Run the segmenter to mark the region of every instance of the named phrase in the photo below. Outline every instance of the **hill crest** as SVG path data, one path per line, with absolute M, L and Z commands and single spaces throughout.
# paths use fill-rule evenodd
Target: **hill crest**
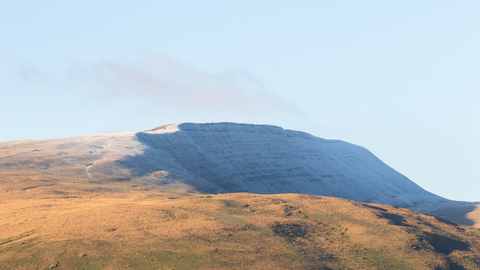
M 217 193 L 246 192 L 263 194 L 294 193 L 339 197 L 363 202 L 387 204 L 438 214 L 445 208 L 452 207 L 453 202 L 440 197 L 425 190 L 384 163 L 365 148 L 342 141 L 322 139 L 304 132 L 290 130 L 275 126 L 231 123 L 176 123 L 141 132 L 128 132 L 90 135 L 60 139 L 19 141 L 0 143 L 0 163 L 2 175 L 35 175 L 30 178 L 16 178 L 20 188 L 40 187 L 45 183 L 30 179 L 48 178 L 50 182 L 62 181 L 74 186 L 82 182 L 102 185 L 113 184 L 138 184 L 168 190 L 184 190 L 191 193 Z M 473 212 L 474 205 L 462 204 L 462 211 Z M 3 187 L 10 188 L 13 184 L 2 182 Z

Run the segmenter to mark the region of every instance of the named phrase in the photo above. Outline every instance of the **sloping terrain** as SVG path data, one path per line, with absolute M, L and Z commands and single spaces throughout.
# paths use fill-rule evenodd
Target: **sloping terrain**
M 218 192 L 249 192 L 265 194 L 288 193 L 297 193 L 341 197 L 359 201 L 385 203 L 406 206 L 426 201 L 431 202 L 439 202 L 443 199 L 426 191 L 402 175 L 386 165 L 364 148 L 341 141 L 323 139 L 301 132 L 283 129 L 279 127 L 228 123 L 198 124 L 186 123 L 178 125 L 166 126 L 135 134 L 143 144 L 149 146 L 143 154 L 126 159 L 127 164 L 147 164 L 153 160 L 159 170 L 168 171 L 172 170 L 163 159 L 171 156 L 172 163 L 176 165 L 178 172 L 193 180 L 203 180 L 217 187 Z M 133 168 L 140 175 L 149 174 L 151 165 Z M 175 128 L 176 132 L 167 132 Z
M 107 182 L 132 181 L 153 186 L 164 185 L 176 185 L 183 181 L 195 190 L 213 193 L 248 192 L 264 194 L 295 193 L 340 197 L 365 202 L 383 203 L 401 206 L 410 206 L 425 202 L 440 203 L 444 199 L 426 191 L 382 162 L 367 150 L 361 147 L 341 141 L 322 139 L 302 132 L 287 130 L 273 126 L 226 123 L 202 124 L 185 123 L 159 127 L 153 130 L 135 133 L 104 134 L 53 140 L 8 142 L 0 144 L 0 165 L 3 170 L 26 173 L 27 172 L 52 174 L 60 176 L 84 176 L 85 180 L 101 183 Z
M 0 200 L 0 265 L 2 269 L 241 269 L 480 269 L 480 230 L 409 210 L 385 205 L 362 203 L 339 198 L 292 194 L 264 195 L 241 193 L 214 195 L 194 195 L 137 185 L 124 187 L 107 184 L 105 189 L 98 189 L 99 184 L 83 184 L 81 189 L 42 187 L 9 194 Z
M 366 149 L 346 142 L 322 139 L 303 132 L 287 130 L 274 126 L 227 123 L 195 124 L 191 122 L 164 126 L 148 131 L 93 135 L 59 139 L 17 141 L 0 143 L 0 193 L 6 194 L 48 186 L 62 185 L 75 189 L 85 184 L 98 184 L 100 189 L 105 189 L 110 184 L 129 186 L 138 184 L 173 191 L 214 194 L 218 193 L 247 192 L 261 194 L 295 193 L 339 197 L 363 202 L 389 204 L 435 214 L 459 223 L 480 227 L 477 205 L 473 203 L 451 201 L 430 193 L 385 164 Z

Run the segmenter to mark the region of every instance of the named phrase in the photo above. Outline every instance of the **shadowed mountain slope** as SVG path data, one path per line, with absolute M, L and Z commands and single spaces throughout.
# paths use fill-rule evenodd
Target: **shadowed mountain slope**
M 141 156 L 135 156 L 124 159 L 125 166 L 134 165 L 133 169 L 139 176 L 151 174 L 153 170 L 171 171 L 195 181 L 207 182 L 215 187 L 217 192 L 248 192 L 265 194 L 280 193 L 297 193 L 339 197 L 368 202 L 384 203 L 405 206 L 427 201 L 436 202 L 444 200 L 426 191 L 385 164 L 366 149 L 343 141 L 321 139 L 306 133 L 284 129 L 274 126 L 252 125 L 228 123 L 200 124 L 185 123 L 177 125 L 167 126 L 136 134 L 140 142 L 149 147 Z M 174 132 L 169 132 L 173 129 L 179 129 Z
M 147 131 L 92 135 L 60 139 L 4 142 L 0 145 L 0 185 L 4 191 L 29 189 L 61 183 L 72 186 L 88 183 L 106 186 L 110 183 L 130 185 L 137 184 L 171 190 L 180 190 L 192 193 L 218 193 L 247 192 L 263 194 L 294 193 L 339 197 L 364 202 L 388 204 L 441 215 L 447 210 L 451 212 L 446 218 L 456 216 L 452 220 L 470 225 L 474 223 L 464 215 L 475 210 L 475 204 L 452 202 L 426 191 L 407 178 L 385 164 L 366 149 L 343 141 L 322 139 L 303 132 L 287 130 L 274 126 L 227 123 L 214 123 L 206 124 L 182 123 L 163 126 Z

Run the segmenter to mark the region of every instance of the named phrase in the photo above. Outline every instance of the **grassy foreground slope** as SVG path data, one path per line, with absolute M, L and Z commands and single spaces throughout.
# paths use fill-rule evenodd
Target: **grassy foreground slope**
M 480 269 L 480 231 L 474 228 L 447 222 L 432 216 L 393 206 L 367 204 L 338 198 L 292 194 L 262 195 L 243 193 L 215 195 L 189 194 L 178 191 L 167 191 L 144 186 L 107 186 L 88 184 L 70 189 L 67 185 L 61 190 L 46 185 L 28 189 L 5 191 L 0 195 L 0 269 L 7 269 L 378 269 Z

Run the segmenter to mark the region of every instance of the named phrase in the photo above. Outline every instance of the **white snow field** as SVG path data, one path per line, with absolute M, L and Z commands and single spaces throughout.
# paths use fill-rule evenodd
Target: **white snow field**
M 263 194 L 294 193 L 339 197 L 363 202 L 387 204 L 442 215 L 442 209 L 448 209 L 450 213 L 455 213 L 454 221 L 468 223 L 464 218 L 465 214 L 474 209 L 476 205 L 466 202 L 454 202 L 428 192 L 384 163 L 365 148 L 342 141 L 322 139 L 303 132 L 288 130 L 276 126 L 230 123 L 181 123 L 163 126 L 143 132 L 127 132 L 81 136 L 63 139 L 18 141 L 0 143 L 0 168 L 11 170 L 34 170 L 55 171 L 59 174 L 65 173 L 83 175 L 86 181 L 100 183 L 131 181 L 147 185 L 168 188 L 186 187 L 195 191 L 212 193 L 247 192 Z

